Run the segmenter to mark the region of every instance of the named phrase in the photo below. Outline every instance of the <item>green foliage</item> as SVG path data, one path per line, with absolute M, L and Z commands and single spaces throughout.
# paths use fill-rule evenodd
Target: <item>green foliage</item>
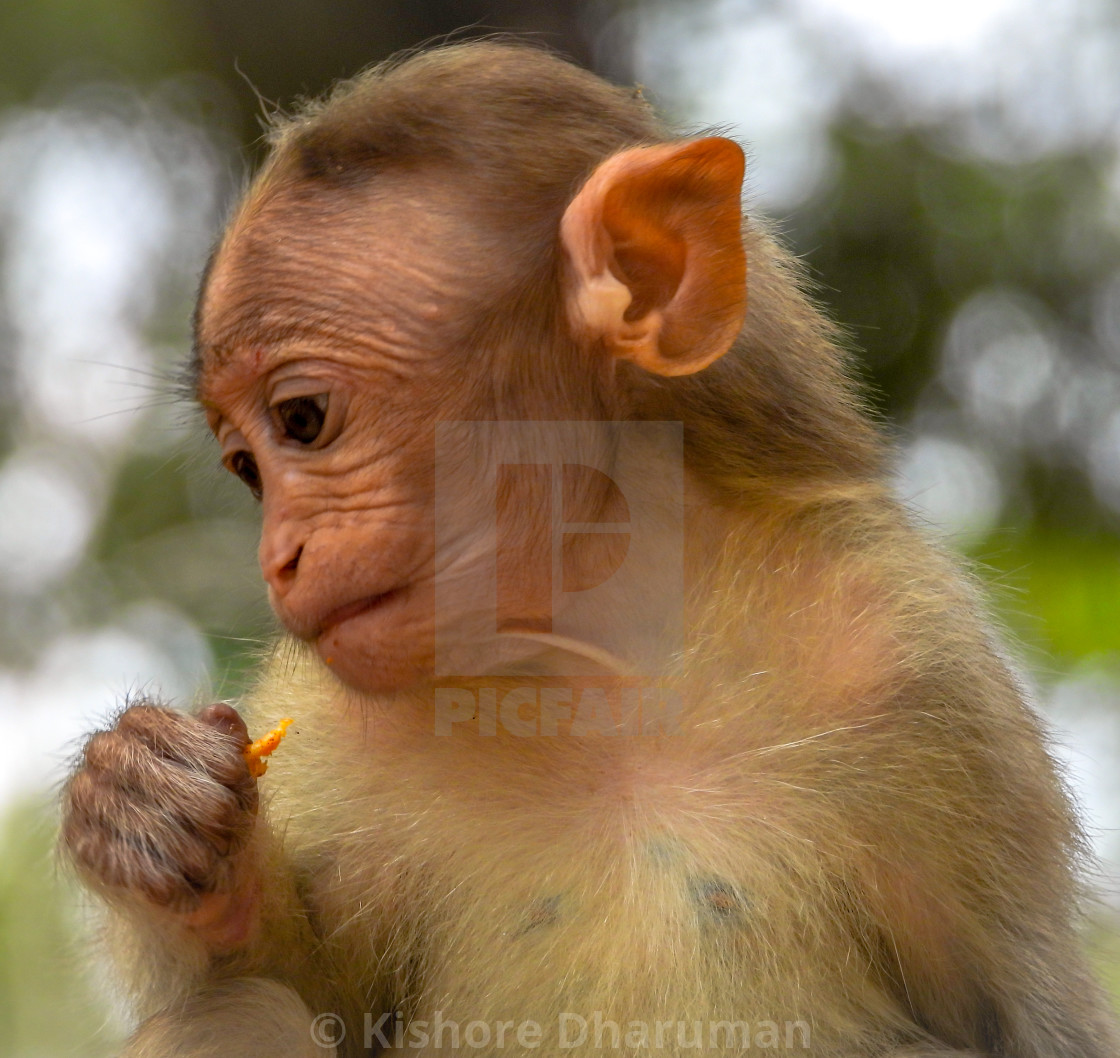
M 1089 947 L 1093 962 L 1102 984 L 1116 1002 L 1116 1007 L 1120 1011 L 1120 922 L 1115 915 L 1107 915 L 1094 922 L 1089 932 Z
M 161 78 L 196 65 L 206 55 L 202 28 L 190 6 L 163 0 L 38 0 L 34 3 L 7 3 L 0 5 L 0 38 L 4 43 L 4 66 L 0 89 L 0 102 L 26 96 L 68 71 L 102 69 L 129 79 Z
M 1027 532 L 997 534 L 977 554 L 999 594 L 1006 619 L 1023 641 L 1037 648 L 1048 664 L 1071 668 L 1091 657 L 1101 663 L 1120 663 L 1120 539 L 1110 534 L 1081 534 L 1037 529 Z
M 105 996 L 97 996 L 76 935 L 74 911 L 78 901 L 75 889 L 62 878 L 53 858 L 54 821 L 42 804 L 28 801 L 7 815 L 0 825 L 0 996 L 0 1057 L 79 1054 L 92 1058 L 109 1054 L 117 1034 L 106 1014 Z
M 861 353 L 873 389 L 891 420 L 904 419 L 935 376 L 944 331 L 955 310 L 975 293 L 991 287 L 1016 288 L 1033 297 L 1076 330 L 1084 327 L 1084 290 L 1109 273 L 1120 259 L 1120 234 L 1103 221 L 1109 210 L 1104 152 L 1090 147 L 1025 162 L 990 162 L 949 147 L 951 128 L 879 128 L 854 115 L 834 124 L 831 136 L 840 171 L 817 200 L 798 210 L 786 229 L 820 281 L 820 292 Z

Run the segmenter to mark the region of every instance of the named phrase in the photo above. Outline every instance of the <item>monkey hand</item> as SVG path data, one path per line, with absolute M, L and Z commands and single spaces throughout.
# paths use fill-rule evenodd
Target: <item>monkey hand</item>
M 110 730 L 96 732 L 87 741 L 63 797 L 62 841 L 66 850 L 87 883 L 114 901 L 146 906 L 158 915 L 165 914 L 200 937 L 211 950 L 226 951 L 245 943 L 252 930 L 259 901 L 259 869 L 251 850 L 258 803 L 256 786 L 242 752 L 249 740 L 245 724 L 233 708 L 221 703 L 208 706 L 194 717 L 147 702 L 127 707 Z

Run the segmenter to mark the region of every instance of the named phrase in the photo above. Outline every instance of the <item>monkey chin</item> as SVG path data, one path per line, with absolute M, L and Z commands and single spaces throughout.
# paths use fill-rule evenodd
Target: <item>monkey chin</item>
M 403 616 L 386 628 L 386 615 L 381 611 L 392 606 L 383 602 L 330 626 L 313 639 L 313 645 L 321 660 L 339 680 L 360 693 L 371 695 L 382 695 L 405 691 L 431 679 L 434 669 L 433 651 L 417 650 L 417 643 L 430 642 L 432 636 L 419 635 L 414 622 Z

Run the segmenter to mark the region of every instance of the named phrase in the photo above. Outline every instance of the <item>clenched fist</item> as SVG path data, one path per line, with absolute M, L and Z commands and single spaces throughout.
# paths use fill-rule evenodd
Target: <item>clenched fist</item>
M 183 921 L 219 942 L 243 931 L 255 886 L 248 885 L 240 854 L 254 829 L 258 791 L 241 752 L 249 740 L 244 722 L 228 704 L 209 705 L 196 718 L 146 702 L 126 708 L 112 729 L 91 735 L 63 795 L 62 843 L 87 882 L 116 897 L 139 899 L 182 915 Z

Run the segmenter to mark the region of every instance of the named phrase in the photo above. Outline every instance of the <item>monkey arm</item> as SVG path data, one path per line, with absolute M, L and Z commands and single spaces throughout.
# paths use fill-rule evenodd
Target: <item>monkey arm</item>
M 101 909 L 104 949 L 139 1021 L 119 1058 L 148 1058 L 173 1055 L 177 1058 L 210 1058 L 217 1054 L 249 1058 L 332 1058 L 336 1052 L 326 1039 L 313 1035 L 316 1014 L 339 1010 L 321 946 L 311 931 L 296 878 L 271 827 L 261 819 L 251 849 L 245 849 L 258 890 L 249 934 L 238 946 L 217 952 L 205 934 L 184 918 L 123 901 L 106 902 Z
M 184 914 L 126 896 L 109 895 L 98 910 L 107 954 L 126 993 L 138 998 L 137 1011 L 143 1016 L 225 979 L 252 976 L 277 980 L 298 987 L 304 977 L 314 979 L 307 966 L 315 960 L 316 944 L 301 901 L 296 880 L 267 821 L 261 819 L 247 847 L 240 851 L 234 889 L 203 902 L 197 911 Z

